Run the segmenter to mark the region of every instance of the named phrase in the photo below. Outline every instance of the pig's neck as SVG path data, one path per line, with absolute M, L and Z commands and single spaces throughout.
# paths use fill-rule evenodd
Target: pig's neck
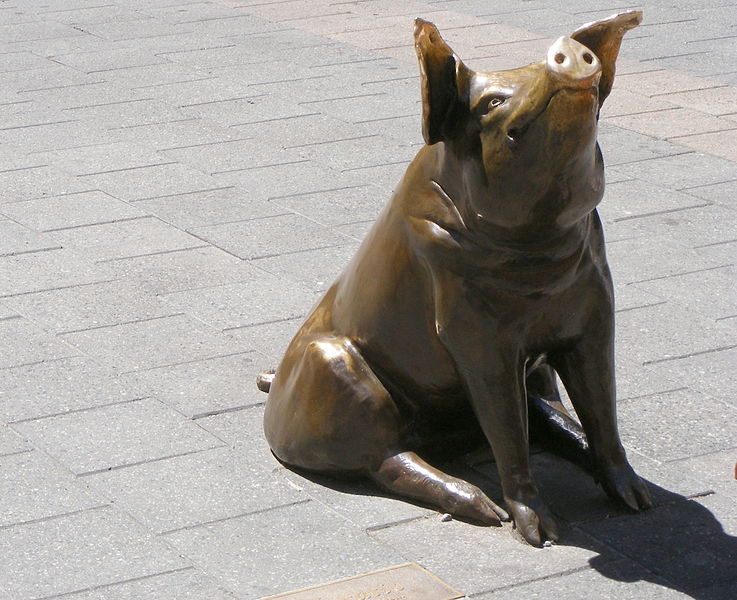
M 458 157 L 455 153 L 447 151 L 443 143 L 424 148 L 428 153 L 426 158 L 429 178 L 441 187 L 457 208 L 467 228 L 467 234 L 477 245 L 496 248 L 507 247 L 511 252 L 518 248 L 526 253 L 536 247 L 550 251 L 558 245 L 568 248 L 579 245 L 587 235 L 589 224 L 589 214 L 582 214 L 579 220 L 563 225 L 553 219 L 533 219 L 529 222 L 513 228 L 500 225 L 485 219 L 482 207 L 493 194 L 485 185 L 485 176 L 482 164 L 471 157 Z

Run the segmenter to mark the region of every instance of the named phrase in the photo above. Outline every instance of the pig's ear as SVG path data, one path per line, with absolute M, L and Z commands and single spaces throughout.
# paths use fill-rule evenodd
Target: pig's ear
M 422 104 L 422 133 L 427 144 L 433 144 L 450 136 L 463 115 L 463 111 L 468 112 L 468 89 L 471 76 L 471 72 L 454 53 L 442 38 L 436 27 L 432 23 L 418 18 L 415 22 L 415 46 L 419 61 L 420 68 Z
M 614 15 L 606 19 L 586 24 L 574 31 L 570 37 L 576 40 L 594 52 L 599 59 L 602 66 L 602 73 L 599 86 L 599 100 L 600 106 L 611 91 L 616 67 L 615 65 L 623 36 L 629 30 L 640 24 L 642 20 L 642 13 L 638 11 L 629 11 Z

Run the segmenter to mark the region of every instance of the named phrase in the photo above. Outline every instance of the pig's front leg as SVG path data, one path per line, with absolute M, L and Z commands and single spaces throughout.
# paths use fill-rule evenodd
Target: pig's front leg
M 524 360 L 513 344 L 490 335 L 477 325 L 471 330 L 465 329 L 452 333 L 446 331 L 446 342 L 457 364 L 478 420 L 492 448 L 501 480 L 505 502 L 518 530 L 527 542 L 540 548 L 546 540 L 554 541 L 558 540 L 558 530 L 555 521 L 541 500 L 530 469 L 527 406 L 524 388 Z
M 597 477 L 609 496 L 623 503 L 633 510 L 644 510 L 652 505 L 647 487 L 630 465 L 619 437 L 616 416 L 616 397 L 614 375 L 613 318 L 602 317 L 606 312 L 600 311 L 585 328 L 585 334 L 573 348 L 551 359 L 563 382 L 581 422 L 590 446 Z

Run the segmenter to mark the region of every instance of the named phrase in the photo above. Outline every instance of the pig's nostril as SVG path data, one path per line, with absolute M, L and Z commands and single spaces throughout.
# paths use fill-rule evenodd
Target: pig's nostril
M 593 63 L 593 56 L 589 53 L 587 52 L 583 54 L 583 59 L 586 63 L 591 64 Z
M 565 56 L 563 53 L 557 53 L 554 58 L 556 62 L 556 63 L 561 64 L 564 62 L 566 57 Z

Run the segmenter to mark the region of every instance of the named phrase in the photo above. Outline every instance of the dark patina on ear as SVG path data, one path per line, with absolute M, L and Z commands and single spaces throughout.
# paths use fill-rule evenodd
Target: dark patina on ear
M 443 39 L 434 24 L 419 18 L 415 20 L 415 45 L 420 67 L 422 106 L 422 131 L 425 142 L 430 145 L 445 139 L 460 117 L 463 108 L 468 106 L 468 85 L 472 74 Z
M 611 91 L 616 68 L 616 61 L 624 33 L 640 24 L 642 20 L 642 11 L 628 11 L 602 20 L 586 24 L 574 31 L 570 37 L 592 50 L 599 59 L 602 66 L 602 74 L 599 85 L 599 103 L 600 107 Z

